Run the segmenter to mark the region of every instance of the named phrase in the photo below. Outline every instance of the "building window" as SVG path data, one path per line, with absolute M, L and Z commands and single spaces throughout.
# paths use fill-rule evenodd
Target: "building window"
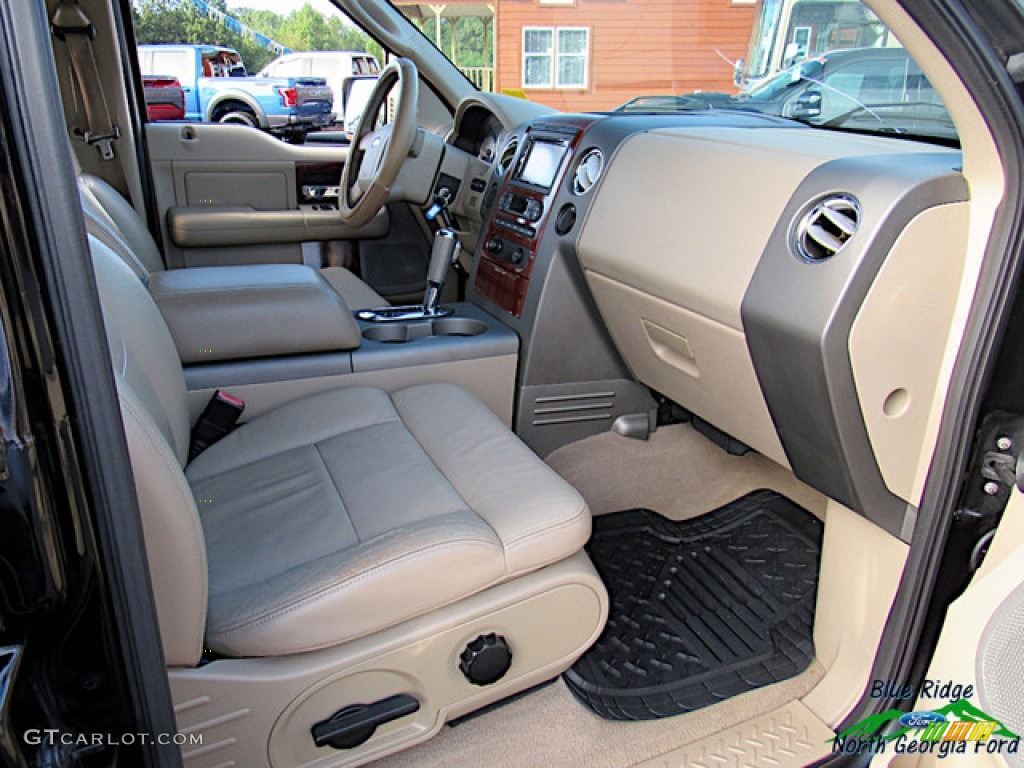
M 553 48 L 554 28 L 537 28 L 525 27 L 523 33 L 523 83 L 525 88 L 551 88 L 553 84 L 552 68 L 553 60 Z
M 589 27 L 525 27 L 523 31 L 523 88 L 567 88 L 578 89 L 587 87 L 589 50 Z

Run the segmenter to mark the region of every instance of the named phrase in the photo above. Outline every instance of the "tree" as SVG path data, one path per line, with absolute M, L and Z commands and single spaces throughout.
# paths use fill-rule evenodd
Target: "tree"
M 493 67 L 493 19 L 473 16 L 459 17 L 442 16 L 439 21 L 441 26 L 440 42 L 438 42 L 437 31 L 438 17 L 430 15 L 418 20 L 418 26 L 425 36 L 459 67 Z

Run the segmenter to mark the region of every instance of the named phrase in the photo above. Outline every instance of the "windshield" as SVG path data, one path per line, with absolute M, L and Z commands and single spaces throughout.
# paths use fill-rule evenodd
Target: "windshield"
M 956 141 L 956 131 L 936 92 L 893 34 L 860 0 L 498 0 L 488 3 L 460 0 L 439 4 L 404 0 L 390 0 L 424 34 L 423 45 L 434 44 L 480 90 L 509 94 L 563 111 L 670 115 L 691 111 L 740 110 L 793 120 L 821 128 Z M 139 43 L 187 43 L 220 47 L 203 60 L 204 75 L 238 76 L 261 71 L 272 77 L 320 77 L 332 91 L 334 123 L 322 127 L 348 132 L 357 124 L 367 90 L 387 53 L 328 0 L 132 0 Z M 144 74 L 179 76 L 185 88 L 195 66 L 187 50 L 148 46 L 140 61 Z M 190 120 L 203 118 L 204 102 L 186 89 L 186 112 Z
M 797 65 L 776 76 L 758 84 L 746 94 L 751 101 L 769 101 L 779 97 L 787 90 L 799 85 L 806 80 L 819 78 L 822 72 L 824 63 L 823 59 L 814 59 Z
M 441 5 L 404 0 L 391 0 L 478 88 L 517 96 L 568 112 L 620 112 L 657 114 L 714 109 L 754 111 L 797 120 L 817 127 L 955 140 L 955 130 L 938 97 L 896 39 L 872 11 L 856 0 L 761 0 L 757 3 L 714 0 L 629 0 L 615 3 L 599 0 L 499 0 L 495 3 L 453 2 Z

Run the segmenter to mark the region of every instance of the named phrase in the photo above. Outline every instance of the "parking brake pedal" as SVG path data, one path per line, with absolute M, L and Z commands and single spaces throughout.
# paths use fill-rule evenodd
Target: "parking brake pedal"
M 420 704 L 416 698 L 407 694 L 400 694 L 369 704 L 359 704 L 346 707 L 337 712 L 330 718 L 312 726 L 311 733 L 316 747 L 328 746 L 338 749 L 352 749 L 366 742 L 374 733 L 379 726 L 416 712 L 420 709 Z

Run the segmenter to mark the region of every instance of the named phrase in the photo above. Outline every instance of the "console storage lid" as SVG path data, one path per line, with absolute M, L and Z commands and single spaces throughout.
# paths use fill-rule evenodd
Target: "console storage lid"
M 171 332 L 182 362 L 187 364 L 354 349 L 360 345 L 360 331 L 344 301 L 314 269 L 305 266 L 269 264 L 172 270 L 151 274 L 147 285 Z

